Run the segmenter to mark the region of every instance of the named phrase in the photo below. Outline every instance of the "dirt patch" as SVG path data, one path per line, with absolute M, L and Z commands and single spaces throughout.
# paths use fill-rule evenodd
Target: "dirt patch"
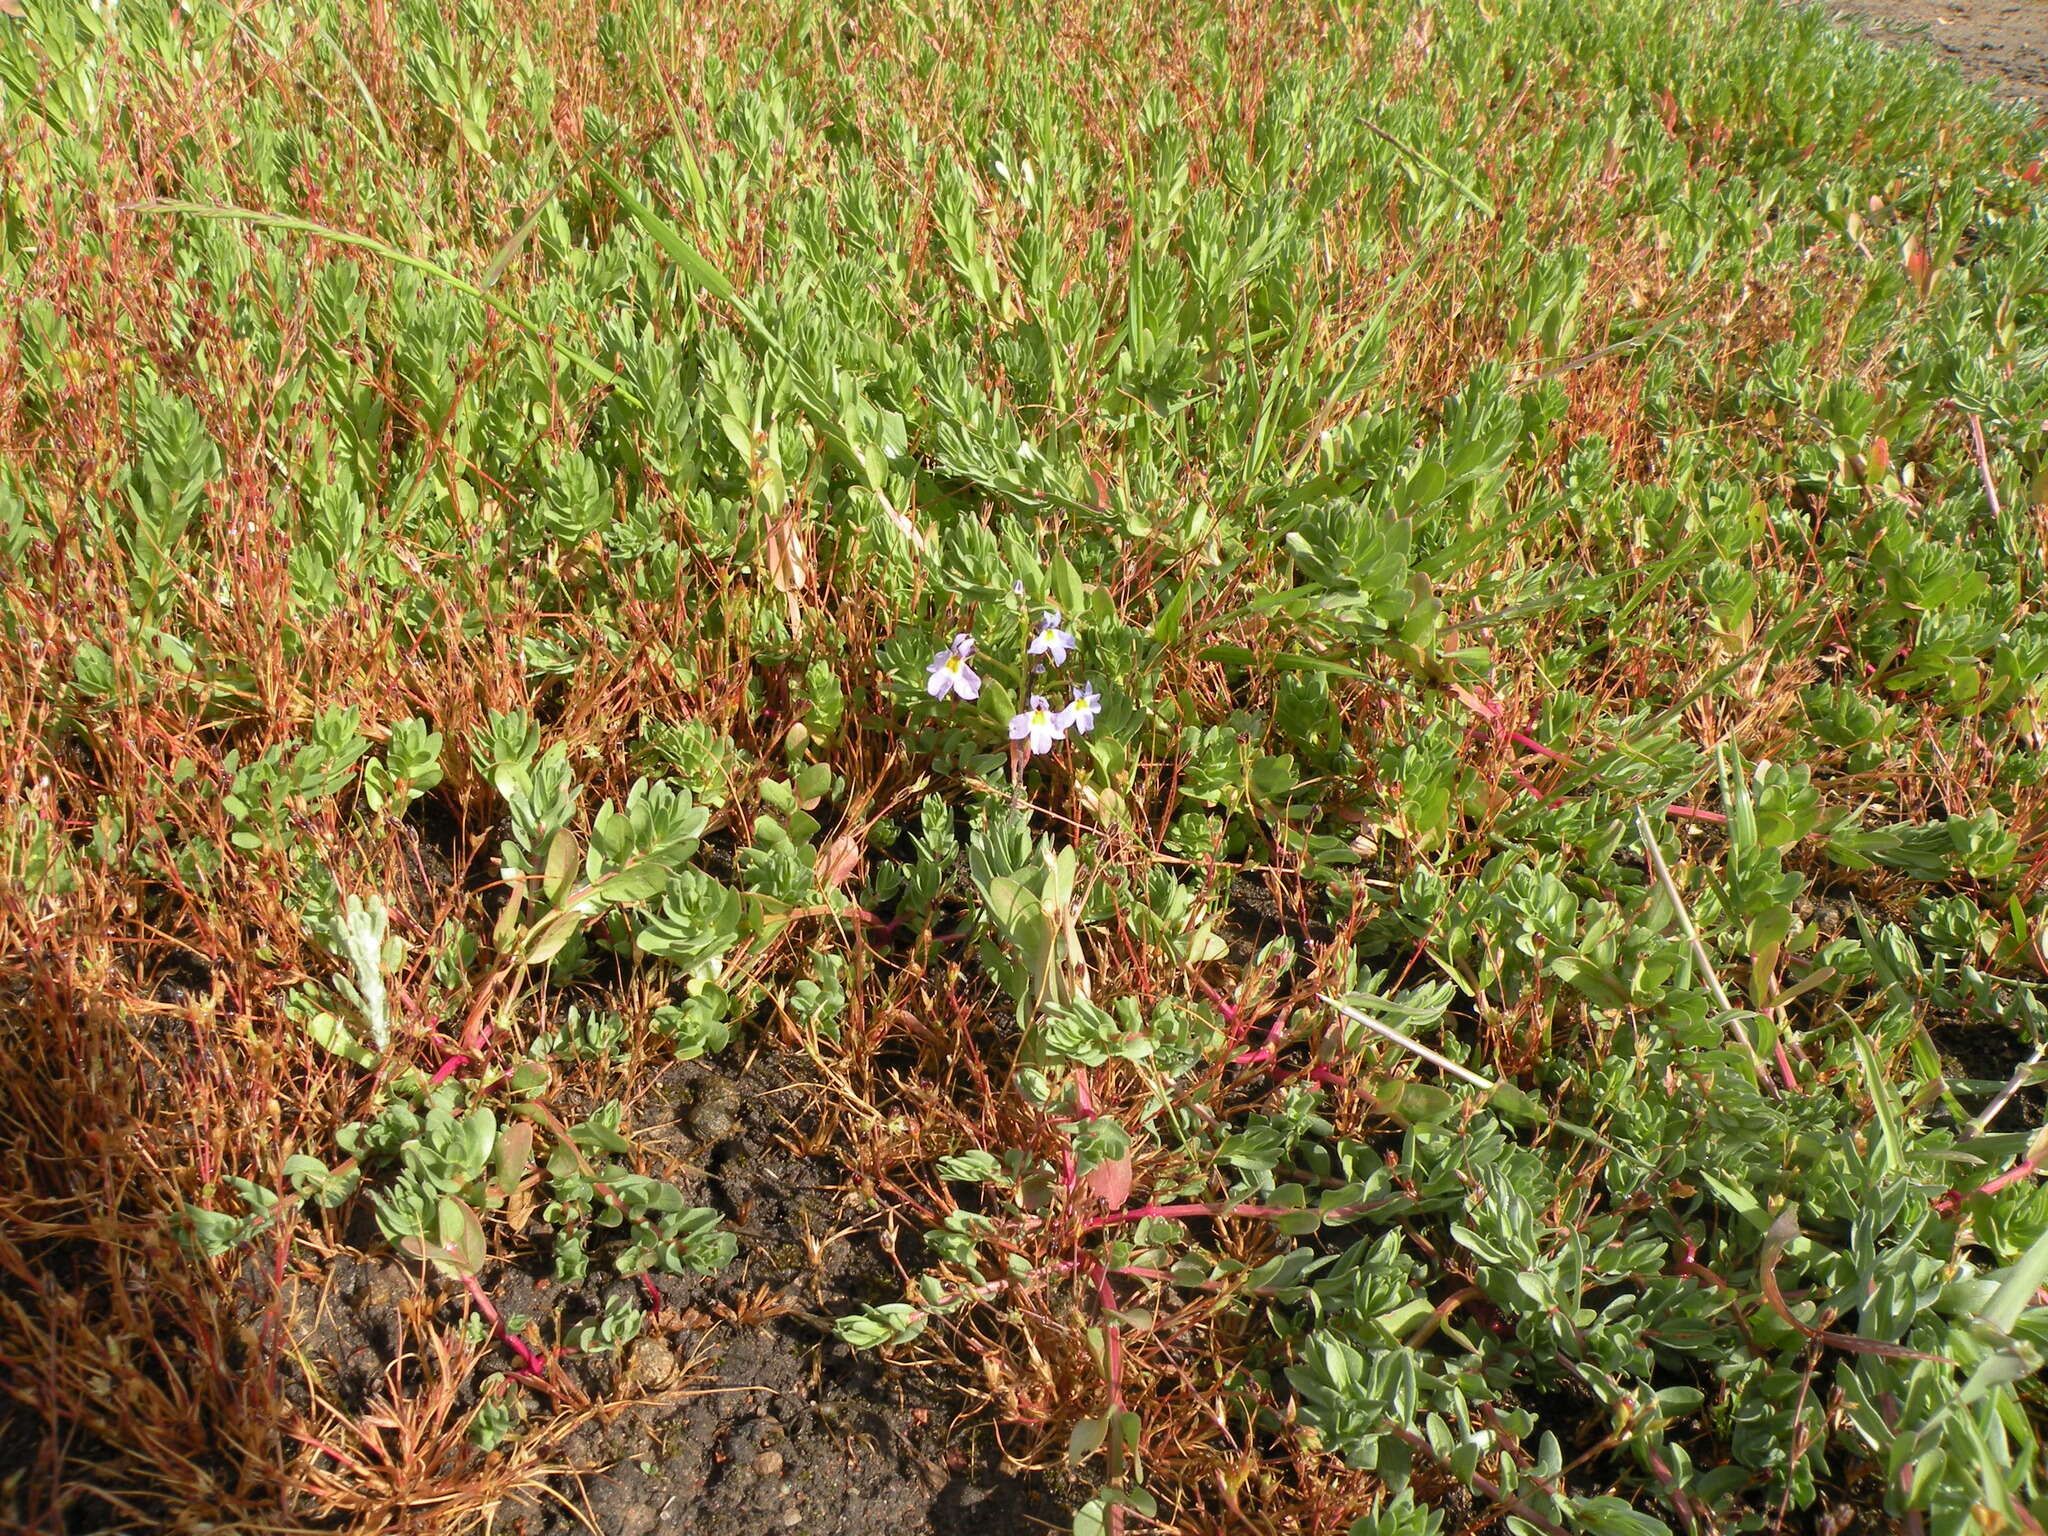
M 2016 100 L 2036 101 L 2048 109 L 2048 0 L 1832 0 L 1830 8 L 1839 15 L 1854 17 L 1879 39 L 1896 44 L 1924 43 L 1959 64 L 1968 76 L 1992 83 L 1997 94 Z
M 675 1182 L 689 1200 L 721 1209 L 740 1239 L 740 1257 L 721 1274 L 554 1286 L 542 1265 L 491 1267 L 482 1282 L 503 1314 L 544 1320 L 539 1334 L 548 1343 L 615 1304 L 641 1313 L 641 1333 L 617 1350 L 562 1358 L 565 1375 L 601 1409 L 548 1458 L 579 1470 L 502 1500 L 487 1516 L 487 1529 L 513 1536 L 640 1536 L 684 1528 L 699 1536 L 1035 1536 L 1066 1525 L 1071 1505 L 1041 1479 L 1007 1472 L 988 1428 L 965 1422 L 963 1393 L 853 1350 L 830 1335 L 830 1320 L 862 1303 L 902 1299 L 902 1273 L 836 1164 L 792 1152 L 789 1122 L 806 1100 L 784 1060 L 763 1054 L 741 1069 L 735 1053 L 672 1068 L 631 1114 L 650 1170 Z M 358 1410 L 388 1388 L 390 1363 L 404 1354 L 405 1319 L 454 1321 L 460 1298 L 390 1255 L 339 1258 L 313 1293 L 286 1301 L 296 1346 L 333 1398 Z

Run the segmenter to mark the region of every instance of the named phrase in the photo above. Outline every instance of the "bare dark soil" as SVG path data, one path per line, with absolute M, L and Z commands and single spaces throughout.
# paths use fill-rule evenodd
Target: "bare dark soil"
M 791 1153 L 786 1118 L 805 1102 L 778 1059 L 761 1056 L 742 1069 L 737 1052 L 673 1068 L 634 1114 L 644 1143 L 689 1200 L 722 1210 L 740 1238 L 740 1256 L 727 1271 L 705 1278 L 654 1276 L 658 1310 L 640 1282 L 611 1279 L 574 1289 L 551 1285 L 542 1266 L 487 1270 L 482 1282 L 502 1313 L 540 1319 L 545 1340 L 621 1298 L 646 1312 L 642 1334 L 618 1352 L 564 1360 L 564 1369 L 593 1400 L 621 1404 L 576 1431 L 555 1458 L 581 1469 L 498 1505 L 488 1529 L 512 1536 L 640 1536 L 677 1530 L 705 1536 L 1029 1536 L 1066 1525 L 1070 1506 L 1039 1479 L 1005 1472 L 988 1427 L 962 1423 L 963 1395 L 849 1349 L 830 1335 L 830 1320 L 862 1303 L 902 1299 L 902 1274 L 840 1185 L 842 1169 Z M 304 1298 L 292 1332 L 329 1393 L 356 1407 L 388 1387 L 384 1372 L 401 1347 L 402 1313 L 423 1304 L 416 1267 L 389 1256 L 341 1263 L 317 1300 Z M 449 1318 L 460 1305 L 451 1287 L 433 1284 Z
M 1967 75 L 1990 82 L 1999 95 L 2048 105 L 2048 0 L 1830 0 L 1836 14 L 1853 17 L 1883 41 L 1898 43 L 1922 42 L 1957 62 Z

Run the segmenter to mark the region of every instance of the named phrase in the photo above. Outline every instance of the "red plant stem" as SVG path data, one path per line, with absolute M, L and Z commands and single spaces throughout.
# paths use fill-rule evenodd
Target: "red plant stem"
M 1981 1194 L 1993 1194 L 2039 1170 L 2041 1165 L 2037 1159 L 2030 1157 L 2016 1164 L 2013 1168 L 1982 1185 L 1977 1192 Z
M 1788 1093 L 1796 1092 L 1798 1085 L 1792 1065 L 1787 1055 L 1784 1043 L 1780 1040 L 1774 1043 L 1774 1052 L 1782 1077 L 1785 1088 Z
M 299 1430 L 292 1430 L 293 1437 L 302 1443 L 331 1458 L 338 1464 L 360 1475 L 368 1476 L 368 1471 L 362 1463 L 323 1439 Z
M 1096 1216 L 1084 1224 L 1083 1233 L 1092 1232 L 1112 1225 L 1156 1217 L 1173 1219 L 1230 1216 L 1269 1218 L 1296 1216 L 1315 1211 L 1315 1207 L 1232 1205 L 1226 1202 L 1196 1202 L 1168 1205 L 1149 1205 Z M 1359 1204 L 1337 1207 L 1319 1213 L 1324 1221 L 1342 1221 L 1368 1212 L 1383 1202 L 1368 1201 Z
M 1650 1469 L 1662 1485 L 1675 1511 L 1695 1531 L 1705 1528 L 1697 1507 L 1684 1490 L 1670 1465 L 1646 1444 L 1644 1453 Z
M 1105 1269 L 1106 1273 L 1134 1278 L 1145 1279 L 1169 1283 L 1177 1283 L 1170 1272 L 1149 1266 L 1125 1265 Z M 1207 1282 L 1193 1288 L 1209 1288 L 1214 1286 L 1216 1282 Z
M 491 1033 L 488 1011 L 488 1005 L 503 972 L 492 971 L 479 985 L 460 1033 L 458 1051 L 439 1066 L 430 1079 L 430 1086 L 439 1086 L 464 1065 L 480 1061 L 483 1049 Z
M 1169 1205 L 1149 1205 L 1101 1215 L 1090 1219 L 1082 1230 L 1090 1232 L 1112 1225 L 1155 1217 L 1175 1219 L 1216 1215 L 1222 1207 L 1215 1203 L 1186 1203 Z M 1234 1214 L 1259 1215 L 1273 1213 L 1277 1208 L 1245 1206 L 1236 1208 Z
M 1581 766 L 1568 756 L 1549 747 L 1526 732 L 1509 730 L 1508 737 L 1512 742 L 1548 760 L 1576 768 Z M 1671 805 L 1664 812 L 1669 816 L 1725 825 L 1728 819 L 1724 814 L 1684 805 Z M 1476 708 L 1487 720 L 1498 724 L 1502 715 L 1501 707 L 1473 697 L 1466 697 L 1466 702 Z M 1517 782 L 1542 801 L 1542 792 L 1523 775 L 1516 773 Z M 1546 806 L 1564 803 L 1561 798 L 1545 801 Z
M 506 1329 L 497 1309 L 474 1276 L 464 1274 L 462 1281 L 472 1301 L 490 1325 L 494 1339 L 506 1346 L 520 1361 L 520 1374 L 538 1378 L 546 1376 L 547 1360 Z
M 1729 819 L 1725 814 L 1697 808 L 1681 804 L 1674 804 L 1667 807 L 1665 813 L 1669 817 L 1695 820 L 1718 825 L 1726 825 Z
M 1286 1014 L 1278 1011 L 1266 1032 L 1264 1043 L 1233 1058 L 1233 1065 L 1254 1065 L 1273 1060 L 1277 1054 L 1277 1043 L 1286 1023 Z
M 1680 1276 L 1704 1280 L 1729 1297 L 1732 1303 L 1740 1303 L 1740 1294 L 1733 1285 L 1712 1269 L 1698 1261 L 1698 1243 L 1688 1236 L 1684 1244 L 1684 1254 L 1673 1272 Z M 1745 1315 L 1738 1304 L 1733 1307 L 1730 1314 L 1749 1347 L 1755 1352 L 1759 1347 L 1751 1332 Z
M 1318 1066 L 1288 1068 L 1283 1071 L 1276 1070 L 1271 1080 L 1276 1085 L 1285 1083 L 1305 1075 L 1312 1081 L 1325 1087 L 1344 1087 L 1350 1080 L 1326 1067 Z M 1246 1053 L 1232 1059 L 1232 1064 L 1247 1067 L 1274 1064 L 1275 1054 L 1270 1048 Z
M 1121 1392 L 1123 1360 L 1120 1325 L 1110 1319 L 1115 1299 L 1108 1269 L 1098 1260 L 1090 1260 L 1098 1302 L 1104 1314 L 1103 1329 L 1108 1416 L 1110 1425 L 1111 1462 L 1109 1470 L 1112 1481 L 1121 1484 L 1123 1475 L 1124 1448 L 1120 1439 L 1121 1429 L 1116 1420 L 1123 1410 Z M 1124 1524 L 1122 1503 L 1111 1503 L 1108 1509 L 1107 1536 L 1122 1536 Z
M 1935 1211 L 1944 1216 L 1952 1215 L 1964 1201 L 1979 1195 L 1992 1195 L 2039 1171 L 2042 1165 L 2037 1158 L 2028 1157 L 2015 1164 L 2012 1168 L 1971 1190 L 1953 1189 L 1935 1201 Z
M 1119 1324 L 1107 1323 L 1105 1327 L 1105 1346 L 1109 1410 L 1113 1413 L 1121 1412 L 1122 1355 Z M 1107 1267 L 1097 1261 L 1093 1263 L 1098 1300 L 1106 1314 L 1113 1309 L 1115 1300 Z
M 464 1049 L 473 1052 L 479 1050 L 489 1034 L 488 1005 L 496 988 L 501 972 L 493 971 L 484 978 L 478 989 L 460 1035 L 460 1043 Z
M 1548 1536 L 1570 1536 L 1564 1529 L 1539 1514 L 1513 1493 L 1507 1492 L 1489 1479 L 1475 1473 L 1464 1479 L 1479 1496 L 1492 1502 L 1497 1509 L 1514 1514 Z M 1426 1439 L 1401 1425 L 1389 1420 L 1385 1430 L 1405 1442 L 1417 1453 L 1440 1467 L 1444 1465 Z
M 1545 809 L 1554 808 L 1566 803 L 1563 797 L 1546 797 L 1542 789 L 1519 770 L 1511 770 L 1514 778 L 1521 788 L 1538 800 Z
M 1237 1007 L 1225 999 L 1222 994 L 1199 975 L 1194 975 L 1193 979 L 1198 989 L 1205 993 L 1222 1014 L 1231 1031 L 1232 1042 L 1236 1043 L 1242 1038 Z
M 1096 1113 L 1088 1071 L 1085 1067 L 1075 1069 L 1075 1113 L 1052 1117 L 1054 1124 L 1070 1124 L 1085 1118 L 1093 1118 Z M 1061 1188 L 1070 1193 L 1079 1185 L 1078 1163 L 1071 1140 L 1063 1138 L 1060 1155 L 1061 1163 Z
M 1179 1279 L 1168 1271 L 1149 1266 L 1126 1265 L 1109 1268 L 1107 1274 L 1160 1282 L 1180 1289 L 1212 1293 L 1219 1293 L 1232 1289 L 1232 1283 L 1221 1280 L 1197 1281 Z M 1235 1287 L 1242 1295 L 1267 1296 L 1276 1294 L 1275 1288 L 1254 1286 Z

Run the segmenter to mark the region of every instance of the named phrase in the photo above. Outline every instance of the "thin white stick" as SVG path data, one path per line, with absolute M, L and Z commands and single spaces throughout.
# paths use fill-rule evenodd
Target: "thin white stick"
M 1397 1030 L 1363 1014 L 1325 993 L 1320 999 L 1344 1017 L 1362 1025 L 1444 1070 L 1483 1090 L 1491 1091 L 1497 1086 L 1486 1078 L 1455 1062 Z
M 2020 1065 L 2012 1077 L 1970 1125 L 1970 1136 L 1981 1136 L 2024 1084 L 2032 1069 L 2041 1062 L 2048 1047 L 2037 1046 L 2030 1057 Z
M 1704 945 L 1666 864 L 1645 813 L 1638 807 L 1636 814 L 1639 831 L 1646 854 L 1665 894 L 1673 905 L 1682 929 L 1705 976 L 1713 995 L 1724 1012 L 1732 1015 L 1736 1012 L 1716 974 Z M 1738 1040 L 1752 1059 L 1758 1079 L 1768 1090 L 1772 1087 L 1766 1067 L 1738 1017 L 1730 1017 L 1729 1024 Z
M 1972 413 L 1968 418 L 1973 455 L 1994 521 L 2002 516 L 2002 508 L 1989 463 L 1986 444 L 1980 417 Z

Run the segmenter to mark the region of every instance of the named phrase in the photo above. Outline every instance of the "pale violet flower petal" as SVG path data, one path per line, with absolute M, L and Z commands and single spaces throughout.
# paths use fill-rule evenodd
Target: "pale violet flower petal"
M 1053 666 L 1064 665 L 1071 648 L 1071 637 L 1058 630 L 1041 631 L 1029 644 L 1029 654 L 1046 656 Z
M 1047 656 L 1053 666 L 1063 665 L 1077 644 L 1074 635 L 1063 627 L 1063 615 L 1055 609 L 1044 613 L 1036 626 L 1036 631 L 1028 647 L 1028 654 Z
M 938 654 L 928 668 L 927 691 L 934 700 L 943 700 L 953 695 L 970 702 L 978 697 L 981 681 L 959 649 L 957 638 L 954 647 Z
M 1073 690 L 1073 696 L 1061 713 L 1061 719 L 1067 720 L 1067 727 L 1084 735 L 1096 729 L 1096 715 L 1102 714 L 1102 695 L 1085 683 Z
M 1059 712 L 1058 719 L 1064 728 L 1083 734 L 1092 730 L 1100 710 L 1100 694 L 1091 687 L 1085 685 L 1075 690 L 1069 703 Z
M 1027 710 L 1013 717 L 1010 723 L 1010 739 L 1027 741 L 1031 754 L 1038 755 L 1050 751 L 1053 742 L 1063 738 L 1066 729 L 1059 722 L 1047 699 L 1039 695 L 1032 695 Z

